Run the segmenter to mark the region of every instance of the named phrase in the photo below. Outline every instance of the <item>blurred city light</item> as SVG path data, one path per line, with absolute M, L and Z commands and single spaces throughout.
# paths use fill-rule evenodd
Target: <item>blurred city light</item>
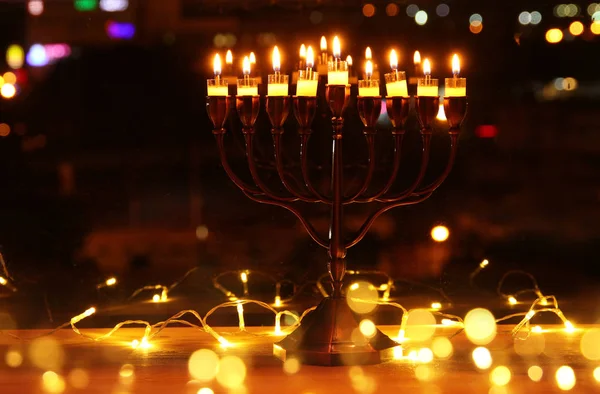
M 471 24 L 477 24 L 477 22 L 482 23 L 483 21 L 483 19 L 481 15 L 477 13 L 470 15 L 469 22 Z
M 0 123 L 0 137 L 5 137 L 9 135 L 11 130 L 9 125 L 5 123 Z
M 397 15 L 399 11 L 399 7 L 394 3 L 389 3 L 386 7 L 386 14 L 389 16 L 395 16 Z
M 99 5 L 101 10 L 108 12 L 116 12 L 123 11 L 127 9 L 129 5 L 129 1 L 127 0 L 100 0 L 100 1 Z
M 595 13 L 600 11 L 600 3 L 590 3 L 587 8 L 587 12 L 589 16 L 593 16 Z
M 14 97 L 16 93 L 16 89 L 14 85 L 9 83 L 4 83 L 0 89 L 0 94 L 3 98 L 8 99 L 10 99 Z
M 575 21 L 571 23 L 569 27 L 569 32 L 574 36 L 578 36 L 582 34 L 584 30 L 584 25 L 579 21 Z
M 415 14 L 415 22 L 419 25 L 424 25 L 426 24 L 428 19 L 428 15 L 425 11 L 421 10 Z
M 6 61 L 9 66 L 14 69 L 18 69 L 23 66 L 24 58 L 24 52 L 23 48 L 19 45 L 13 44 L 8 47 L 6 54 Z
M 113 39 L 119 39 L 128 40 L 133 38 L 135 34 L 135 27 L 132 23 L 126 22 L 108 21 L 106 25 L 106 32 L 109 37 Z
M 540 23 L 542 19 L 542 15 L 541 13 L 537 11 L 533 11 L 530 15 L 531 15 L 531 24 L 536 25 Z
M 74 0 L 74 6 L 77 11 L 85 12 L 90 11 L 97 9 L 98 5 L 98 1 L 96 0 Z
M 448 228 L 447 227 L 442 225 L 439 225 L 432 228 L 431 233 L 431 237 L 434 241 L 438 242 L 442 242 L 446 241 L 449 237 L 450 233 Z
M 480 22 L 474 22 L 476 23 L 471 23 L 469 26 L 469 30 L 474 34 L 478 34 L 482 31 L 483 27 L 483 24 Z
M 71 47 L 67 44 L 62 44 L 58 43 L 56 44 L 47 44 L 43 45 L 48 62 L 50 63 L 57 60 L 70 56 L 71 52 Z
M 594 13 L 593 13 L 591 17 L 593 21 L 595 21 L 600 22 L 600 10 L 599 10 Z
M 373 4 L 368 3 L 364 5 L 362 9 L 362 12 L 365 17 L 370 17 L 374 16 L 375 12 L 375 8 Z
M 39 67 L 44 66 L 48 64 L 48 58 L 44 47 L 40 44 L 33 44 L 30 48 L 27 54 L 26 59 L 28 65 L 35 67 Z
M 518 17 L 519 23 L 522 25 L 527 25 L 532 22 L 530 21 L 532 20 L 531 15 L 528 11 L 524 11 L 520 13 Z
M 5 83 L 14 85 L 17 81 L 17 79 L 16 75 L 12 72 L 7 72 L 3 74 L 2 78 L 4 82 Z
M 498 135 L 498 130 L 497 126 L 493 125 L 479 125 L 475 130 L 475 134 L 480 138 L 494 138 Z
M 442 3 L 436 7 L 436 14 L 441 17 L 445 17 L 449 15 L 450 11 L 450 7 L 446 4 Z
M 37 16 L 41 15 L 43 13 L 44 9 L 44 4 L 42 0 L 29 0 L 27 4 L 27 8 L 30 15 Z
M 563 38 L 563 34 L 561 30 L 557 28 L 552 28 L 547 31 L 545 37 L 547 42 L 552 44 L 559 43 Z
M 411 4 L 407 6 L 406 11 L 407 15 L 412 18 L 415 17 L 415 16 L 419 10 L 419 8 L 418 6 L 414 4 Z
M 600 35 L 600 21 L 596 21 L 592 23 L 590 27 L 591 32 L 596 35 Z

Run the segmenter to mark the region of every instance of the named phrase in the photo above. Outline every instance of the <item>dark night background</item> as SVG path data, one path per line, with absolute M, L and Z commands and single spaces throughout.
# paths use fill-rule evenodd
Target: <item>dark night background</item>
M 102 12 L 95 0 L 45 0 L 42 15 L 30 15 L 27 1 L 0 1 L 0 50 L 17 43 L 27 51 L 34 44 L 68 43 L 72 54 L 43 67 L 25 65 L 17 73 L 18 94 L 10 99 L 0 97 L 0 119 L 11 131 L 0 139 L 0 248 L 18 291 L 0 287 L 0 313 L 11 316 L 20 327 L 52 326 L 93 304 L 101 310 L 96 326 L 136 314 L 164 316 L 188 307 L 206 309 L 226 300 L 212 285 L 211 278 L 220 272 L 250 268 L 301 284 L 319 277 L 326 269 L 326 253 L 311 241 L 292 215 L 283 210 L 250 202 L 229 180 L 221 167 L 205 108 L 206 79 L 212 77 L 212 56 L 233 49 L 235 75 L 241 75 L 239 64 L 244 54 L 254 51 L 259 59 L 253 73 L 267 79 L 272 47 L 277 44 L 284 55 L 283 72 L 292 73 L 301 42 L 318 47 L 320 35 L 343 37 L 343 55 L 352 54 L 356 68 L 362 67 L 365 46 L 371 46 L 380 72 L 388 72 L 387 53 L 392 46 L 400 50 L 401 68 L 414 77 L 412 55 L 415 50 L 432 59 L 434 77 L 450 77 L 449 56 L 460 52 L 463 62 L 461 75 L 468 79 L 469 113 L 462 132 L 457 162 L 449 178 L 427 202 L 384 214 L 361 244 L 348 252 L 349 268 L 381 269 L 393 276 L 445 289 L 458 311 L 477 300 L 501 311 L 508 309 L 494 292 L 500 276 L 512 268 L 534 273 L 544 293 L 557 295 L 576 322 L 597 321 L 600 274 L 600 35 L 592 34 L 587 2 L 576 2 L 578 14 L 561 18 L 554 14 L 559 1 L 445 1 L 451 11 L 445 18 L 435 15 L 439 0 L 413 1 L 430 16 L 422 27 L 405 13 L 410 1 L 271 1 L 129 0 L 126 11 Z M 173 294 L 173 304 L 148 304 L 152 291 L 129 303 L 126 298 L 139 286 L 158 283 L 168 285 L 195 266 L 199 267 Z M 329 128 L 323 112 L 316 121 L 311 160 L 329 169 Z M 358 115 L 351 109 L 348 114 L 347 163 L 361 163 L 365 156 Z M 448 150 L 446 124 L 439 122 L 434 135 L 430 179 L 443 168 Z M 420 141 L 414 126 L 403 145 L 406 165 L 400 174 L 407 184 L 414 175 Z M 236 119 L 231 119 L 227 145 L 236 169 L 245 175 L 243 145 Z M 135 25 L 132 39 L 110 39 L 105 30 L 110 20 Z M 297 158 L 299 145 L 293 118 L 286 123 L 285 141 L 289 156 Z M 317 205 L 306 210 L 318 228 L 325 232 L 329 213 Z M 449 241 L 436 244 L 429 235 L 432 227 L 442 223 L 450 229 Z M 522 11 L 540 11 L 541 24 L 520 25 L 517 18 Z M 387 158 L 390 138 L 387 125 L 379 131 L 378 153 Z M 268 121 L 264 109 L 260 116 L 259 140 L 269 149 Z M 399 286 L 399 300 L 417 295 L 430 302 L 432 294 Z M 366 217 L 369 207 L 348 210 L 349 228 Z M 550 45 L 544 35 L 552 27 L 566 31 L 562 42 Z M 469 30 L 469 17 L 476 12 L 483 17 L 483 29 L 477 35 Z M 484 258 L 491 262 L 471 288 L 468 277 Z M 585 32 L 575 38 L 567 31 L 573 21 L 582 21 Z M 309 289 L 297 305 L 314 305 L 319 297 Z M 96 286 L 112 276 L 118 277 L 118 286 L 96 290 Z M 255 297 L 272 301 L 272 289 L 261 287 Z M 559 78 L 572 78 L 577 82 L 564 91 Z M 363 5 L 374 4 L 375 16 L 365 17 Z M 397 16 L 385 15 L 388 4 L 397 4 Z M 87 12 L 75 8 L 83 2 L 95 8 Z M 2 56 L 0 75 L 11 70 Z M 517 289 L 528 284 L 518 279 L 509 285 Z M 348 170 L 347 178 L 363 172 Z

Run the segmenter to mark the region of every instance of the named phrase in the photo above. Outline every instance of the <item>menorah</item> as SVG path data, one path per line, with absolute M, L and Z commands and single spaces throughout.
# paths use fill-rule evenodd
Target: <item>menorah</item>
M 374 364 L 393 357 L 393 348 L 400 345 L 378 330 L 361 344 L 352 340 L 352 333 L 359 328 L 360 319 L 349 306 L 342 288 L 346 267 L 346 251 L 360 242 L 380 215 L 394 208 L 416 204 L 428 199 L 449 175 L 455 159 L 460 126 L 466 114 L 467 106 L 466 97 L 443 97 L 443 105 L 449 126 L 450 144 L 450 155 L 444 170 L 432 183 L 422 185 L 429 163 L 432 126 L 439 109 L 439 97 L 414 97 L 414 109 L 419 123 L 422 142 L 422 153 L 419 172 L 408 188 L 398 194 L 391 193 L 400 169 L 402 144 L 411 103 L 410 97 L 386 97 L 387 112 L 393 127 L 391 132 L 394 140 L 392 165 L 390 177 L 377 192 L 367 195 L 376 167 L 375 151 L 376 123 L 381 113 L 382 97 L 357 97 L 357 109 L 364 127 L 363 131 L 368 150 L 368 167 L 360 188 L 357 192 L 347 193 L 344 182 L 344 164 L 342 151 L 344 114 L 350 99 L 350 85 L 328 85 L 324 94 L 331 114 L 332 136 L 333 140 L 330 191 L 326 193 L 318 191 L 309 174 L 308 145 L 312 132 L 311 127 L 317 108 L 317 97 L 266 96 L 266 111 L 270 120 L 274 152 L 274 168 L 285 192 L 276 192 L 260 177 L 256 162 L 254 141 L 256 133 L 254 126 L 260 110 L 260 96 L 207 96 L 207 109 L 212 123 L 222 165 L 228 176 L 247 197 L 256 202 L 282 207 L 295 215 L 315 242 L 328 251 L 329 260 L 327 266 L 332 284 L 331 295 L 323 299 L 315 310 L 306 315 L 298 328 L 274 346 L 274 353 L 278 358 L 295 357 L 310 365 L 343 365 Z M 246 146 L 247 164 L 254 184 L 249 184 L 234 173 L 228 161 L 224 143 L 225 123 L 234 100 Z M 301 179 L 285 169 L 282 157 L 282 144 L 283 126 L 292 107 L 299 127 Z M 331 213 L 328 237 L 323 237 L 295 206 L 294 202 L 329 204 Z M 383 204 L 369 215 L 360 228 L 348 239 L 344 231 L 344 207 L 350 204 L 362 204 L 377 203 Z

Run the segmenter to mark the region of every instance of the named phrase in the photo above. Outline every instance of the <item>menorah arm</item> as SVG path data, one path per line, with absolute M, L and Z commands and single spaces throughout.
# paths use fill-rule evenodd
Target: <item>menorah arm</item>
M 286 190 L 300 200 L 304 202 L 321 202 L 321 200 L 317 198 L 312 198 L 309 196 L 304 195 L 296 190 L 291 186 L 287 180 L 286 173 L 284 170 L 283 158 L 282 145 L 281 141 L 282 133 L 276 130 L 272 134 L 274 147 L 274 151 L 276 163 L 276 169 L 282 183 Z M 293 176 L 291 177 L 297 182 L 295 183 L 299 183 Z
M 426 173 L 429 161 L 430 146 L 431 140 L 431 133 L 422 133 L 422 154 L 420 168 L 419 172 L 416 178 L 410 186 L 404 191 L 400 194 L 395 196 L 390 197 L 378 198 L 372 199 L 378 202 L 390 203 L 394 203 L 405 199 L 408 197 L 410 197 L 415 190 L 422 181 Z
M 346 245 L 346 249 L 350 248 L 354 246 L 362 240 L 378 217 L 382 214 L 394 208 L 402 206 L 413 205 L 421 202 L 425 200 L 430 197 L 433 193 L 429 193 L 414 200 L 406 201 L 401 201 L 393 202 L 383 206 L 378 210 L 371 214 L 365 222 L 358 231 L 356 235 L 353 240 Z
M 317 191 L 310 179 L 308 157 L 308 142 L 310 138 L 310 132 L 305 132 L 301 134 L 301 168 L 304 182 L 308 190 L 322 202 L 329 204 L 332 204 L 332 200 L 326 197 Z
M 343 200 L 343 204 L 347 205 L 356 201 L 368 188 L 372 180 L 375 168 L 375 152 L 374 129 L 373 132 L 367 131 L 365 133 L 365 138 L 367 142 L 368 150 L 368 165 L 367 174 L 361 187 L 355 194 Z
M 243 191 L 246 196 L 252 200 L 259 203 L 277 206 L 281 207 L 287 210 L 296 216 L 302 224 L 311 238 L 320 246 L 324 248 L 328 248 L 328 243 L 319 235 L 317 231 L 307 219 L 303 217 L 301 213 L 296 209 L 288 204 L 279 201 L 264 199 Z
M 243 181 L 234 173 L 230 166 L 227 158 L 226 151 L 224 145 L 224 141 L 225 129 L 218 129 L 213 131 L 217 144 L 221 163 L 225 171 L 228 176 L 236 186 L 246 194 L 251 193 L 257 195 L 262 195 L 263 193 L 259 190 Z
M 454 164 L 457 152 L 458 144 L 458 133 L 450 133 L 451 144 L 451 148 L 450 153 L 446 167 L 442 174 L 433 182 L 424 188 L 412 193 L 413 196 L 419 196 L 431 193 L 437 189 L 445 180 L 449 174 Z
M 254 135 L 254 129 L 243 128 L 244 136 L 246 144 L 246 153 L 248 166 L 253 180 L 259 188 L 261 193 L 270 198 L 274 200 L 286 202 L 291 202 L 298 201 L 298 198 L 294 197 L 280 196 L 271 190 L 262 180 L 259 176 L 255 160 L 253 139 Z

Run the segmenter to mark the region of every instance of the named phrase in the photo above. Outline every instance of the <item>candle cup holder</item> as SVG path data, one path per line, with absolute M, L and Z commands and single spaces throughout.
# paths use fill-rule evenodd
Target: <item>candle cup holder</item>
M 294 96 L 293 98 L 294 114 L 300 128 L 299 132 L 302 134 L 311 132 L 311 125 L 315 116 L 317 107 L 317 98 L 315 97 Z
M 449 124 L 451 133 L 456 132 L 457 134 L 459 130 L 466 115 L 468 106 L 466 97 L 444 97 L 443 102 L 445 114 Z
M 422 96 L 420 97 L 416 97 L 415 103 L 418 120 L 421 127 L 421 133 L 431 133 L 431 125 L 435 119 L 439 110 L 439 96 Z
M 410 97 L 386 97 L 386 107 L 389 118 L 394 128 L 393 133 L 405 133 L 405 124 L 409 116 L 410 110 Z
M 206 104 L 208 114 L 211 121 L 215 130 L 225 130 L 224 126 L 228 116 L 230 106 L 229 104 L 231 97 L 229 96 L 208 96 Z
M 267 96 L 266 101 L 266 110 L 272 126 L 272 131 L 275 132 L 275 130 L 282 130 L 283 125 L 287 118 L 289 113 L 290 103 L 290 96 Z
M 332 118 L 336 119 L 337 118 L 341 119 L 343 117 L 343 113 L 347 106 L 349 101 L 350 91 L 350 85 L 334 85 L 326 84 L 326 98 L 331 112 Z
M 238 115 L 243 125 L 244 129 L 252 129 L 256 121 L 260 108 L 260 96 L 236 96 L 236 107 Z
M 375 126 L 380 115 L 381 115 L 381 111 L 382 101 L 381 97 L 362 97 L 358 96 L 357 99 L 357 108 L 362 122 L 365 128 L 365 132 L 371 131 L 375 133 Z

